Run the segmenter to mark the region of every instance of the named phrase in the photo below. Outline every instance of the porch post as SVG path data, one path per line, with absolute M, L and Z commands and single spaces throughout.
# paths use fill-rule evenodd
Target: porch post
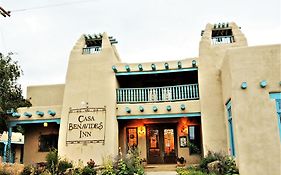
M 4 149 L 3 162 L 6 162 L 6 156 L 7 146 L 7 142 L 4 141 Z
M 12 162 L 11 149 L 11 142 L 12 132 L 12 128 L 13 127 L 9 126 L 8 131 L 8 140 L 7 144 L 6 157 L 6 161 L 11 163 Z

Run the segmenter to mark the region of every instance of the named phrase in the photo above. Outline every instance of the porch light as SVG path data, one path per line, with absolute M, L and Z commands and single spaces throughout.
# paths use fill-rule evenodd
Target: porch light
M 48 123 L 46 122 L 44 122 L 43 125 L 44 127 L 48 127 Z
M 188 127 L 184 125 L 184 127 L 183 125 L 181 131 L 182 133 L 187 135 L 188 133 Z
M 140 64 L 138 65 L 139 71 L 143 71 L 143 69 L 142 64 Z
M 169 65 L 170 64 L 166 63 L 164 65 L 166 70 L 167 69 L 168 70 L 169 69 Z
M 138 132 L 139 136 L 145 135 L 145 127 L 143 126 L 139 126 L 138 128 Z
M 131 113 L 131 109 L 128 107 L 126 107 L 125 110 L 127 113 Z
M 153 111 L 156 112 L 157 112 L 158 108 L 155 106 L 153 106 Z
M 178 61 L 177 65 L 178 63 L 178 68 L 181 69 L 182 68 L 182 64 L 181 61 Z
M 181 104 L 180 106 L 181 110 L 185 110 L 185 108 L 186 108 L 184 104 Z
M 21 116 L 19 113 L 15 112 L 14 113 L 13 111 L 12 116 L 18 118 Z
M 265 88 L 267 85 L 267 81 L 266 80 L 262 80 L 260 83 L 260 87 L 263 88 Z
M 130 68 L 129 65 L 125 65 L 125 68 L 127 72 L 130 72 Z
M 48 114 L 52 116 L 55 116 L 56 114 L 56 112 L 51 110 L 48 110 Z
M 247 87 L 247 82 L 242 82 L 241 87 L 242 89 L 246 89 Z
M 192 67 L 196 67 L 196 60 L 192 60 Z
M 29 118 L 32 117 L 32 114 L 27 112 L 24 112 L 24 116 L 29 117 Z
M 167 106 L 166 107 L 167 111 L 171 111 L 171 106 L 169 105 Z
M 143 106 L 139 106 L 140 113 L 141 112 L 145 111 L 144 110 L 144 107 Z
M 156 65 L 155 64 L 151 64 L 151 67 L 154 72 L 156 69 Z
M 44 116 L 44 112 L 40 111 L 35 111 L 37 112 L 35 113 L 41 117 L 43 117 Z
M 116 73 L 118 72 L 117 68 L 115 67 L 117 66 L 112 66 L 112 70 Z

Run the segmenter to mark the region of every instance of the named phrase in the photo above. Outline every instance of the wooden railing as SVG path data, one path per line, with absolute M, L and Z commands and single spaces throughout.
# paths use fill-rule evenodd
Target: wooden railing
M 199 95 L 198 84 L 189 84 L 189 85 L 167 86 L 163 87 L 143 88 L 120 88 L 116 90 L 117 99 L 117 103 L 134 103 L 153 102 L 158 102 L 173 101 L 190 100 L 194 100 L 199 99 Z
M 234 37 L 232 36 L 218 36 L 216 37 L 212 37 L 212 43 L 213 45 L 224 44 L 229 44 L 234 42 Z
M 85 54 L 91 54 L 100 53 L 101 51 L 101 47 L 97 46 L 93 47 L 89 47 L 83 48 L 83 49 L 82 53 Z

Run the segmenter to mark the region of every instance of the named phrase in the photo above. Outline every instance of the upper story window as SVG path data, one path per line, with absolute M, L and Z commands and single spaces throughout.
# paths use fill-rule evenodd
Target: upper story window
M 83 54 L 91 54 L 100 53 L 102 49 L 102 41 L 103 35 L 101 34 L 96 34 L 92 35 L 84 35 L 85 41 L 85 47 L 83 49 Z M 111 36 L 109 37 L 108 37 L 110 42 L 112 43 L 110 44 L 114 44 L 119 43 Z
M 276 104 L 276 108 L 278 123 L 279 132 L 280 142 L 281 140 L 281 92 L 277 92 L 279 93 L 270 93 L 270 97 L 271 99 L 275 99 Z
M 220 24 L 214 24 L 214 28 L 212 30 L 212 44 L 214 45 L 223 44 L 227 44 L 235 42 L 234 37 L 232 31 L 233 30 L 229 27 L 228 23 L 224 23 Z

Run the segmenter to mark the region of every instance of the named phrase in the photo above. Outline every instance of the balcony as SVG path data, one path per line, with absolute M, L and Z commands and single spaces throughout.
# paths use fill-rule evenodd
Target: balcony
M 117 99 L 117 103 L 144 103 L 159 102 L 178 101 L 191 100 L 195 100 L 199 99 L 199 95 L 198 84 L 190 84 L 186 85 L 168 86 L 163 87 L 143 88 L 120 88 L 116 90 Z
M 81 53 L 86 54 L 91 54 L 100 53 L 101 51 L 101 47 L 99 46 L 95 46 L 93 47 L 89 47 L 83 48 L 83 52 Z

